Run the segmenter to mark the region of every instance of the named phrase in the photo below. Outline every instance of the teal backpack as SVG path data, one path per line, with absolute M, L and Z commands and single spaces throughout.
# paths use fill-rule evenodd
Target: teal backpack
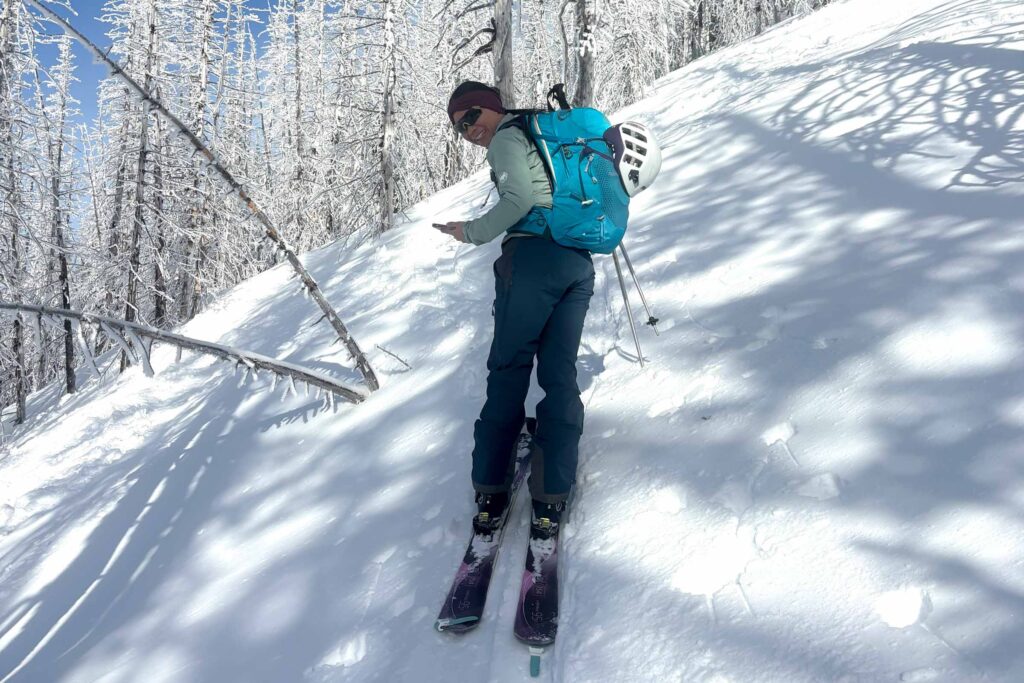
M 535 145 L 547 171 L 552 189 L 552 208 L 533 207 L 525 217 L 511 227 L 508 231 L 548 236 L 560 245 L 605 254 L 612 253 L 621 242 L 627 227 L 629 198 L 618 173 L 612 148 L 603 136 L 610 127 L 608 119 L 598 110 L 587 108 L 566 108 L 550 111 L 510 111 L 518 116 L 502 126 L 499 130 L 512 126 L 519 127 Z

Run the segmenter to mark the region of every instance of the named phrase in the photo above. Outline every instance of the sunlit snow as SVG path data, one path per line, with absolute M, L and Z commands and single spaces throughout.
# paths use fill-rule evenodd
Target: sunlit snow
M 665 146 L 662 175 L 634 204 L 626 245 L 659 325 L 655 336 L 630 289 L 646 366 L 640 368 L 611 260 L 596 257 L 597 283 L 580 354 L 579 381 L 587 411 L 575 505 L 562 542 L 562 609 L 557 643 L 546 654 L 541 680 L 560 682 L 1024 681 L 1024 254 L 1024 6 L 1017 0 L 836 0 L 826 8 L 696 61 L 656 83 L 648 97 L 611 118 L 636 118 L 652 126 Z M 497 243 L 478 249 L 444 239 L 429 224 L 473 216 L 489 193 L 486 171 L 407 210 L 392 232 L 353 251 L 336 244 L 302 258 L 372 360 L 383 387 L 359 407 L 270 391 L 269 377 L 242 378 L 224 363 L 158 349 L 152 379 L 137 369 L 85 383 L 77 395 L 58 399 L 55 386 L 30 397 L 29 419 L 0 450 L 0 681 L 124 682 L 135 681 L 473 681 L 503 683 L 528 679 L 528 654 L 511 633 L 526 546 L 526 505 L 513 516 L 480 628 L 458 639 L 431 630 L 469 534 L 471 431 L 484 395 Z M 185 334 L 274 356 L 353 383 L 357 377 L 332 332 L 282 267 L 240 284 L 183 329 Z

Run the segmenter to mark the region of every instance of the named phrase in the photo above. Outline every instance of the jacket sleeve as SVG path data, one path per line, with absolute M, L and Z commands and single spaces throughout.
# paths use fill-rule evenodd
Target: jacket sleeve
M 529 143 L 518 129 L 506 129 L 495 134 L 487 153 L 487 158 L 496 179 L 499 201 L 483 216 L 465 223 L 464 231 L 467 241 L 479 245 L 489 242 L 501 234 L 527 214 L 534 205 L 531 174 L 528 162 Z

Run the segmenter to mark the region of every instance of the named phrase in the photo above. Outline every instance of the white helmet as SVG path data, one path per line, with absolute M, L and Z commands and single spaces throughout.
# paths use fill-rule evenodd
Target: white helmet
M 661 164 L 661 151 L 653 135 L 647 127 L 635 121 L 628 121 L 611 127 L 604 133 L 604 137 L 612 149 L 618 173 L 626 192 L 631 198 L 651 185 L 660 170 Z

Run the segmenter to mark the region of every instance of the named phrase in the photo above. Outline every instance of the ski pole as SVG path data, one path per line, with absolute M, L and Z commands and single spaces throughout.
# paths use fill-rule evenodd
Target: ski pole
M 640 345 L 630 307 L 624 279 L 617 254 L 613 252 L 613 258 L 615 267 L 619 281 L 622 294 L 629 323 L 637 350 L 640 365 L 644 368 L 644 362 Z
M 660 319 L 653 316 L 637 277 L 633 268 L 631 261 L 625 248 L 624 243 L 620 243 L 619 248 L 622 252 L 624 259 L 632 277 L 648 317 L 646 324 L 650 325 L 654 330 L 656 334 L 660 336 L 656 326 Z

